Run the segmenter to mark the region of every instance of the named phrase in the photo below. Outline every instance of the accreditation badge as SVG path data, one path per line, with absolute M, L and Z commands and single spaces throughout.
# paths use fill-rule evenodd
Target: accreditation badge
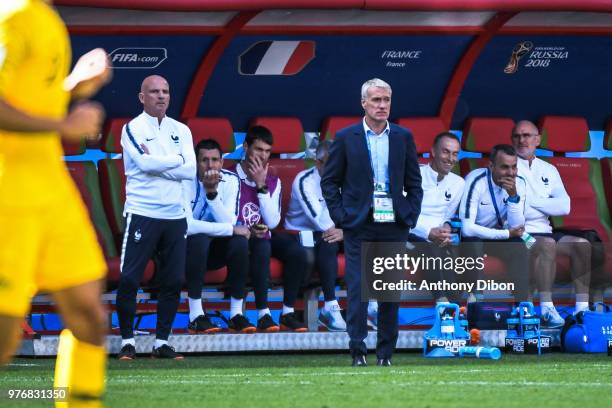
M 395 222 L 395 216 L 394 214 L 392 198 L 388 192 L 384 190 L 384 186 L 378 185 L 381 183 L 376 183 L 373 198 L 373 218 L 374 222 L 381 223 L 390 223 Z

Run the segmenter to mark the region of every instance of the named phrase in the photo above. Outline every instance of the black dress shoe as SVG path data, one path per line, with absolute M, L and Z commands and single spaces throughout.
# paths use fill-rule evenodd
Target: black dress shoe
M 361 355 L 353 357 L 352 364 L 353 367 L 364 366 L 364 367 L 367 366 L 367 363 L 365 355 Z
M 383 359 L 377 359 L 377 366 L 391 366 L 392 364 L 390 359 L 386 358 L 381 358 Z

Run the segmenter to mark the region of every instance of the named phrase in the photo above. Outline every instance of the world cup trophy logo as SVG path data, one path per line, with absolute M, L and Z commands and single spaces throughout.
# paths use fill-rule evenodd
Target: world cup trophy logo
M 250 227 L 260 222 L 261 218 L 259 207 L 253 203 L 247 203 L 242 209 L 242 217 L 244 220 L 246 226 Z
M 513 50 L 512 54 L 508 63 L 504 69 L 504 73 L 511 74 L 515 73 L 518 69 L 518 64 L 521 58 L 530 51 L 533 47 L 533 43 L 529 41 L 525 41 L 516 45 Z

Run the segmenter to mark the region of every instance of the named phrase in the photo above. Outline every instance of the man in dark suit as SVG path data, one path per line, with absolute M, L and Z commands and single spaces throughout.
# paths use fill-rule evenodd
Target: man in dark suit
M 365 114 L 363 121 L 337 132 L 336 141 L 332 145 L 321 182 L 322 191 L 335 226 L 344 229 L 346 265 L 345 277 L 348 295 L 347 328 L 350 339 L 349 346 L 354 366 L 365 366 L 367 350 L 364 340 L 367 336 L 367 311 L 368 299 L 361 298 L 361 246 L 363 242 L 407 242 L 410 229 L 415 225 L 420 212 L 422 196 L 421 179 L 413 137 L 409 131 L 388 121 L 391 103 L 391 87 L 385 82 L 376 78 L 365 82 L 361 89 L 361 101 Z M 383 302 L 379 304 L 377 351 L 377 365 L 389 366 L 398 335 L 398 302 Z

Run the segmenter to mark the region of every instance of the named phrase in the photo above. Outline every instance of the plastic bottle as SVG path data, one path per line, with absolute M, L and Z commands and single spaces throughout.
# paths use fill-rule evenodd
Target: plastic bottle
M 443 338 L 446 339 L 453 339 L 455 336 L 455 327 L 454 318 L 449 314 L 446 313 L 441 316 L 440 330 Z
M 467 346 L 465 347 L 460 347 L 458 352 L 460 357 L 470 357 L 484 359 L 488 359 L 499 360 L 501 357 L 501 352 L 498 348 L 494 347 L 483 347 Z
M 456 217 L 455 217 L 451 219 L 450 224 L 451 228 L 450 237 L 450 241 L 451 245 L 459 245 L 460 241 L 462 225 L 460 218 Z

